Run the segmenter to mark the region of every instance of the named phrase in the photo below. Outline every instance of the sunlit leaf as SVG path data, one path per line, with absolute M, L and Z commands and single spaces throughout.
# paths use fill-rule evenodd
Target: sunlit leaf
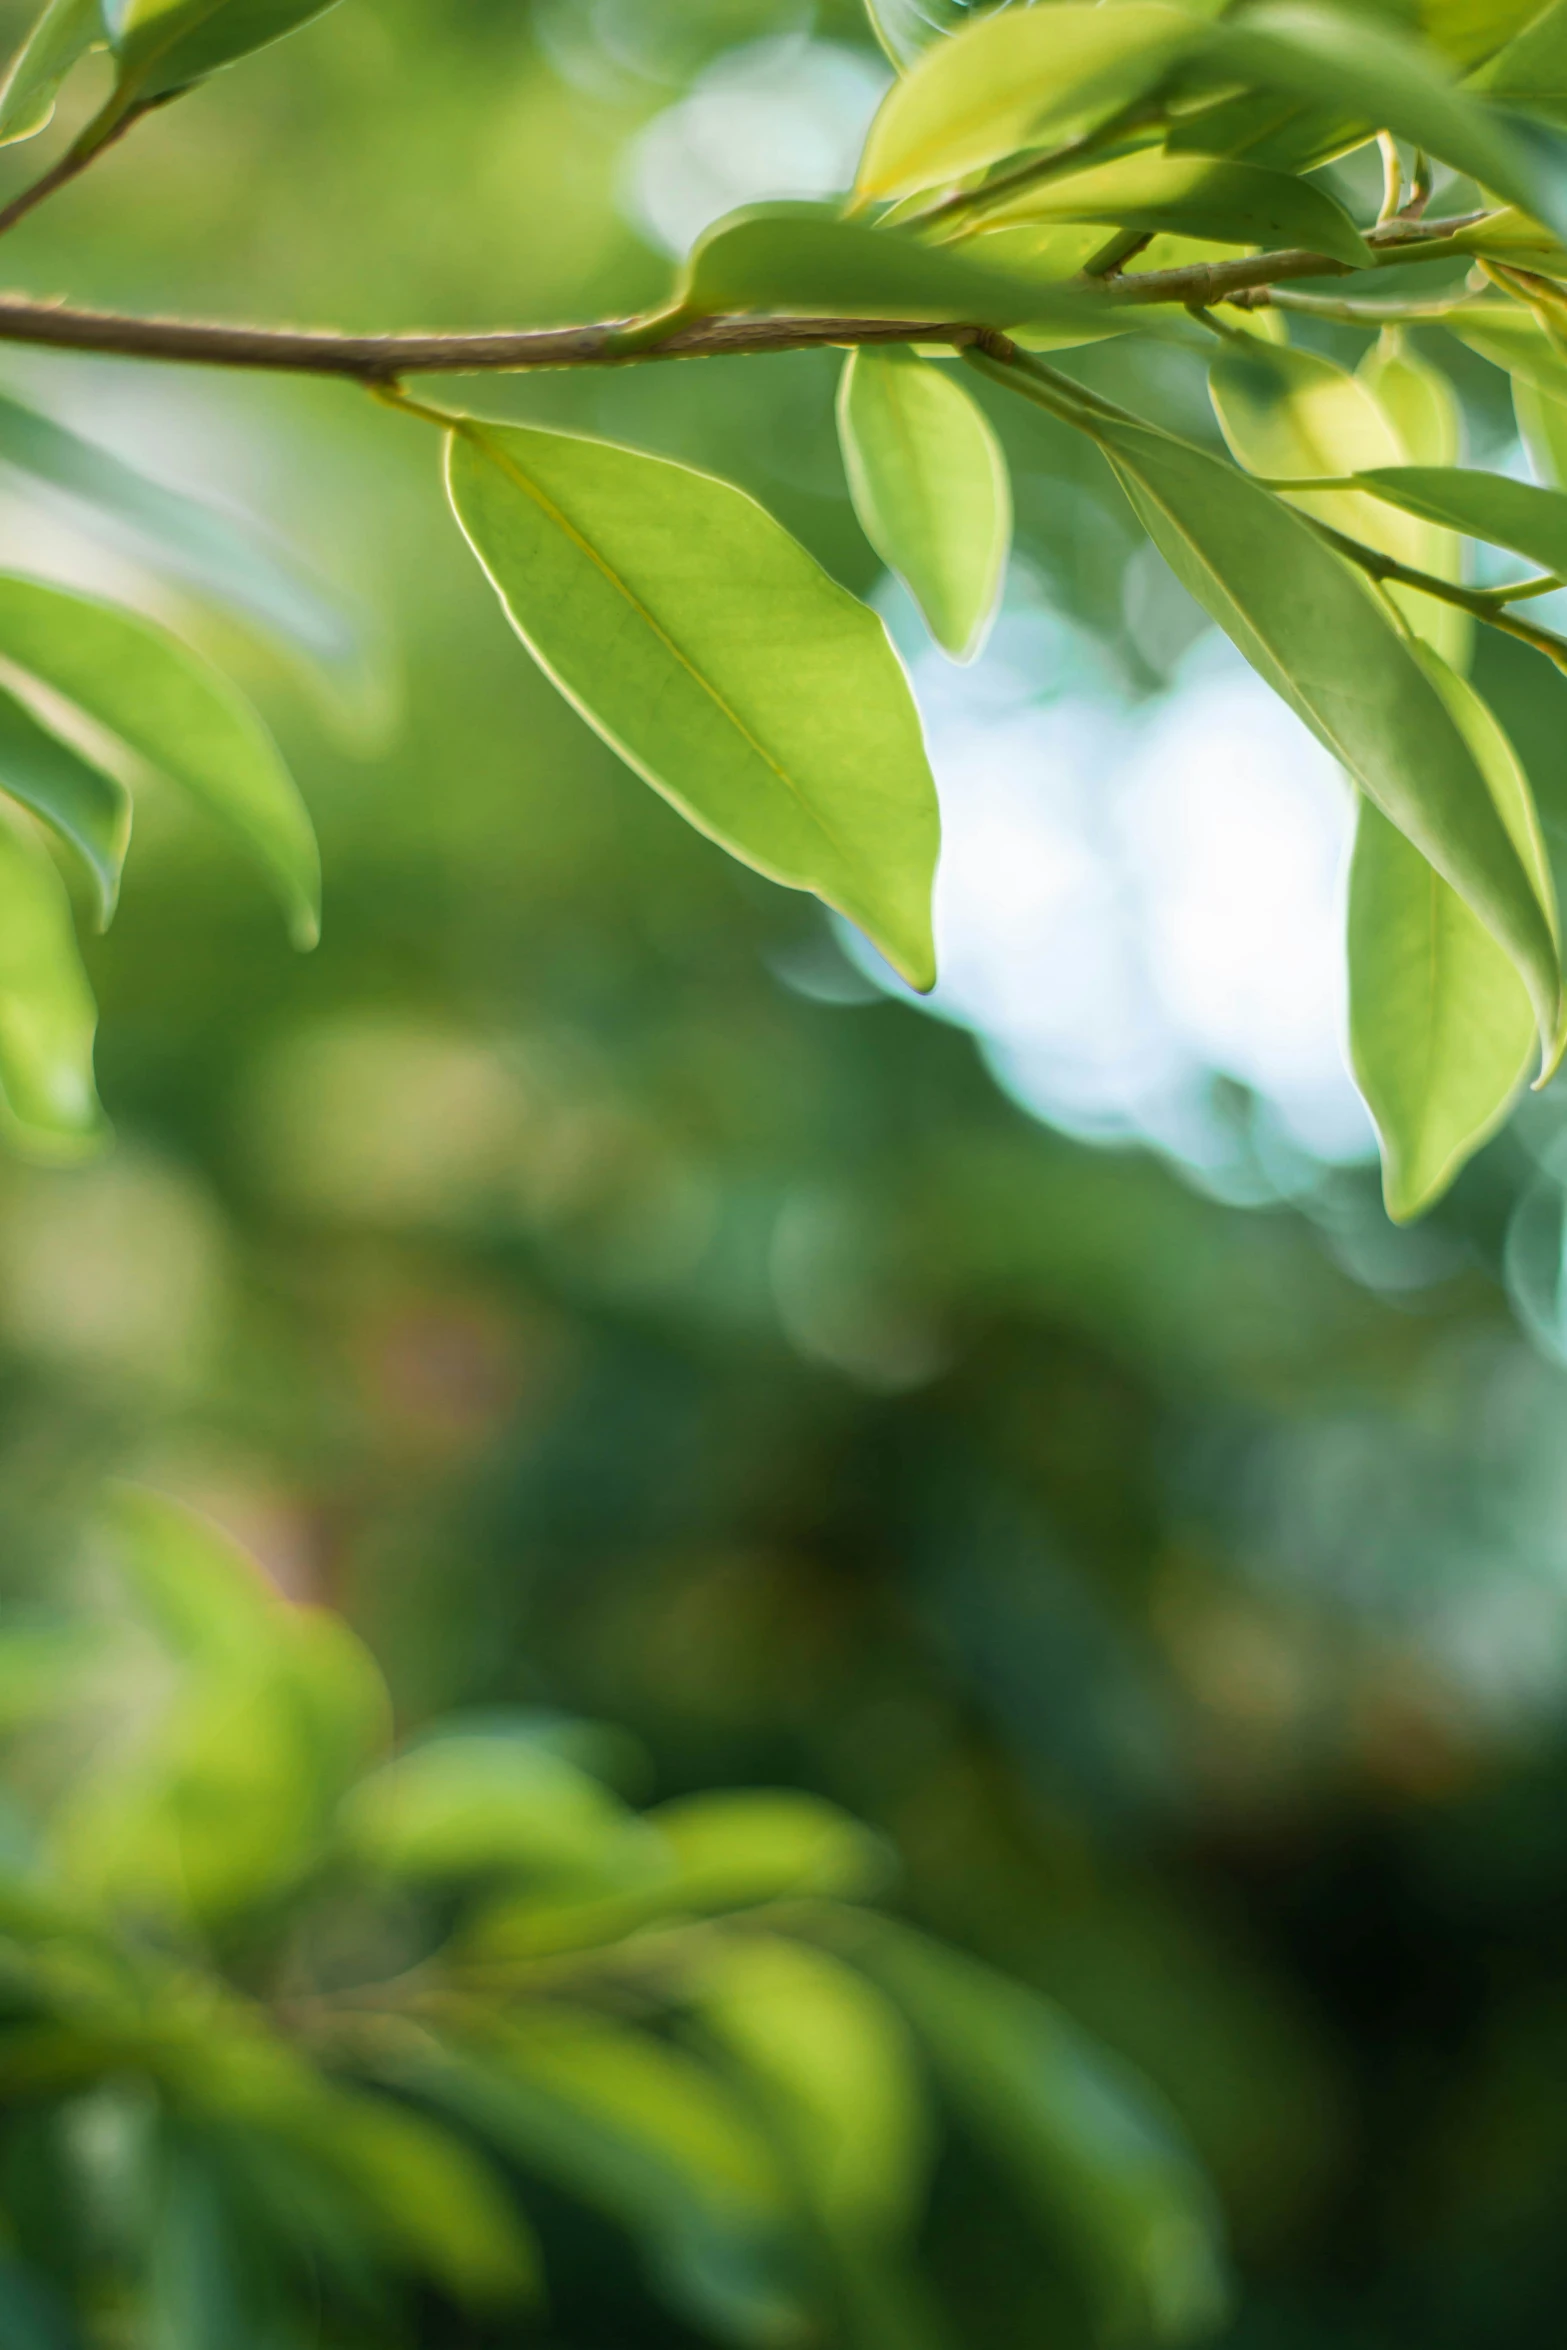
M 1557 349 L 1533 314 L 1518 302 L 1484 303 L 1458 310 L 1442 320 L 1444 327 L 1468 348 L 1513 376 L 1560 400 L 1567 401 L 1567 361 Z
M 131 797 L 120 779 L 88 760 L 38 721 L 14 695 L 0 688 L 0 788 L 44 819 L 56 833 L 76 851 L 92 883 L 100 923 L 107 924 L 113 912 L 131 829 Z
M 344 1811 L 343 1832 L 353 1852 L 376 1869 L 405 1880 L 456 1883 L 468 1878 L 510 1873 L 597 1883 L 654 1874 L 659 1860 L 651 1840 L 606 1788 L 559 1756 L 521 1739 L 474 1733 L 445 1735 L 413 1749 L 358 1786 Z
M 1053 0 L 1051 5 L 993 13 L 926 53 L 890 91 L 869 132 L 855 184 L 864 201 L 898 197 L 962 177 L 1030 144 L 1081 134 L 1143 96 L 1204 36 L 1201 21 L 1184 9 L 1155 0 L 1128 0 L 1103 8 Z
M 904 1930 L 878 1926 L 855 1943 L 855 1957 L 896 1999 L 927 2048 L 948 2100 L 1012 2176 L 1018 2189 L 1067 2257 L 1082 2267 L 1110 2338 L 1177 2343 L 1206 2332 L 1223 2316 L 1226 2294 L 1222 2228 L 1205 2180 L 1149 2085 L 1094 2044 L 1053 2004 L 980 1966 Z
M 894 64 L 905 69 L 933 42 L 948 37 L 995 7 L 1008 5 L 1010 0 L 865 0 L 873 31 Z
M 1277 480 L 1358 475 L 1380 466 L 1397 466 L 1408 453 L 1365 376 L 1352 376 L 1316 353 L 1251 341 L 1231 341 L 1211 365 L 1210 386 L 1215 411 L 1230 448 L 1249 471 Z M 1462 545 L 1449 534 L 1407 515 L 1391 515 L 1362 493 L 1337 491 L 1288 493 L 1291 503 L 1346 534 L 1440 578 L 1458 580 L 1462 569 Z M 1388 592 L 1410 625 L 1456 665 L 1466 660 L 1473 624 L 1463 610 L 1400 586 Z
M 117 63 L 120 90 L 141 105 L 180 89 L 284 35 L 334 5 L 336 0 L 102 0 L 103 22 Z
M 52 119 L 59 88 L 78 61 L 105 38 L 98 0 L 50 0 L 0 84 L 0 145 L 25 139 L 44 129 Z
M 1105 450 L 1153 540 L 1189 591 L 1374 801 L 1452 884 L 1508 951 L 1528 985 L 1542 1042 L 1555 1037 L 1561 993 L 1556 951 L 1549 925 L 1462 734 L 1412 651 L 1359 577 L 1315 536 L 1307 522 L 1240 472 L 1140 422 L 1098 412 L 1084 423 Z
M 1476 470 L 1451 467 L 1386 467 L 1365 472 L 1361 477 L 1373 495 L 1424 519 L 1519 553 L 1548 572 L 1567 575 L 1567 493 Z
M 848 356 L 837 400 L 839 431 L 851 495 L 862 526 L 879 555 L 910 589 L 938 643 L 958 660 L 974 659 L 982 645 L 1002 591 L 1011 535 L 1010 485 L 1004 455 L 983 411 L 948 370 L 907 353 L 863 349 Z
M 265 544 L 259 532 L 212 507 L 158 483 L 109 452 L 7 394 L 0 394 L 0 461 L 129 527 L 153 559 L 313 659 L 336 671 L 356 671 L 365 660 L 354 623 L 323 586 Z
M 744 310 L 956 322 L 1000 327 L 1031 321 L 1094 329 L 1102 325 L 1105 303 L 1052 286 L 1044 278 L 1007 270 L 899 231 L 846 220 L 830 205 L 801 202 L 749 207 L 714 224 L 692 250 L 680 299 L 684 307 L 705 314 Z
M 97 1147 L 105 1131 L 94 1084 L 92 1058 L 97 1011 L 79 959 L 67 894 L 46 851 L 14 823 L 0 819 L 0 1100 L 12 1142 L 45 1158 L 72 1159 Z
M 672 1853 L 675 1873 L 667 1895 L 675 1907 L 716 1910 L 787 1898 L 863 1896 L 881 1889 L 890 1874 L 891 1856 L 881 1839 L 835 1806 L 804 1792 L 755 1789 L 678 1798 L 644 1815 Z
M 313 944 L 319 925 L 319 858 L 309 816 L 267 730 L 245 698 L 208 662 L 160 628 L 111 606 L 31 579 L 0 575 L 0 657 L 41 681 L 206 805 L 256 854 L 282 900 L 297 945 Z
M 1513 378 L 1512 391 L 1516 422 L 1536 477 L 1545 485 L 1567 490 L 1567 369 L 1564 373 L 1561 398 L 1557 398 L 1518 375 Z
M 1353 267 L 1370 266 L 1374 257 L 1345 211 L 1319 187 L 1284 173 L 1210 156 L 1143 153 L 1040 182 L 985 216 L 996 226 L 1016 220 L 1101 222 L 1153 233 L 1168 232 L 1241 244 L 1296 246 L 1338 259 Z
M 457 517 L 522 639 L 557 685 L 615 749 L 700 829 L 772 879 L 813 891 L 858 924 L 914 986 L 929 987 L 935 978 L 929 903 L 939 835 L 935 795 L 912 697 L 880 620 L 838 586 L 767 513 L 734 487 L 679 465 L 596 441 L 526 428 L 464 422 L 450 437 L 449 488 Z
M 1351 1053 L 1357 1079 L 1376 1122 L 1383 1150 L 1385 1195 L 1390 1215 L 1401 1222 L 1421 1213 L 1445 1190 L 1461 1166 L 1498 1127 L 1527 1076 L 1536 1041 L 1531 1006 L 1517 973 L 1494 939 L 1412 845 L 1367 802 L 1362 802 L 1351 869 L 1348 928 Z M 1469 685 L 1429 654 L 1426 665 L 1463 730 L 1544 905 L 1555 915 L 1551 877 L 1527 779 L 1493 714 Z
M 1409 461 L 1422 466 L 1455 466 L 1461 454 L 1461 416 L 1457 398 L 1449 377 L 1417 352 L 1399 329 L 1386 329 L 1367 351 L 1356 372 L 1394 428 Z

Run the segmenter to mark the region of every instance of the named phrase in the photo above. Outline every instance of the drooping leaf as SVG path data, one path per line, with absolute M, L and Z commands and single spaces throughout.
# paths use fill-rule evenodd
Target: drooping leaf
M 949 2100 L 1014 2180 L 1019 2191 L 1068 2259 L 1082 2267 L 1108 2339 L 1177 2343 L 1205 2334 L 1222 2317 L 1227 2296 L 1222 2227 L 1206 2181 L 1150 2086 L 1092 2042 L 1047 2000 L 908 1931 L 879 1924 L 855 1941 L 854 1956 L 894 1997 L 923 2041 Z
M 806 2195 L 831 2230 L 897 2236 L 913 2229 L 926 2187 L 932 2134 L 906 2024 L 880 1991 L 833 1955 L 777 1936 L 754 1935 L 717 1943 L 698 1969 L 697 2008 L 707 2030 L 773 2116 Z
M 1207 58 L 1257 82 L 1361 116 L 1366 128 L 1385 128 L 1409 140 L 1558 231 L 1567 234 L 1567 206 L 1559 160 L 1545 145 L 1546 135 L 1510 119 L 1458 86 L 1427 49 L 1360 13 L 1314 4 L 1314 0 L 1264 0 L 1215 26 Z
M 691 252 L 680 297 L 682 307 L 705 315 L 747 310 L 841 317 L 860 316 L 997 326 L 1039 321 L 1065 327 L 1102 327 L 1105 302 L 1051 285 L 1045 278 L 1007 270 L 893 228 L 876 228 L 845 219 L 829 204 L 798 202 L 748 207 L 714 224 Z
M 1426 520 L 1519 553 L 1548 572 L 1567 575 L 1567 494 L 1478 470 L 1453 467 L 1412 466 L 1370 469 L 1359 476 L 1373 495 Z
M 309 816 L 276 747 L 254 709 L 215 668 L 163 630 L 118 608 L 33 580 L 5 574 L 0 577 L 0 656 L 42 682 L 203 803 L 256 854 L 284 904 L 296 945 L 313 945 L 319 926 L 319 858 Z
M 37 720 L 14 695 L 0 687 L 0 788 L 44 819 L 77 853 L 92 883 L 100 923 L 106 925 L 113 913 L 131 828 L 131 797 L 120 779 L 85 758 Z
M 1465 1162 L 1498 1127 L 1528 1074 L 1536 1039 L 1531 1008 L 1518 974 L 1495 940 L 1421 855 L 1369 802 L 1361 801 L 1350 880 L 1348 926 L 1351 1061 L 1382 1141 L 1387 1212 L 1398 1222 L 1419 1215 L 1439 1197 Z M 1427 654 L 1426 665 L 1465 734 L 1543 903 L 1554 915 L 1554 893 L 1531 793 L 1514 751 L 1493 715 L 1468 683 Z
M 1039 183 L 986 215 L 987 223 L 999 226 L 1015 220 L 1100 222 L 1153 233 L 1166 232 L 1240 244 L 1301 247 L 1357 267 L 1370 267 L 1374 256 L 1346 212 L 1320 188 L 1286 173 L 1212 156 L 1141 153 Z
M 11 65 L 0 88 L 0 145 L 23 140 L 46 128 L 52 117 L 60 87 L 77 62 L 105 38 L 98 0 L 50 0 Z
M 1003 587 L 1011 533 L 1011 497 L 1005 458 L 986 417 L 952 372 L 907 353 L 860 349 L 845 361 L 838 399 L 839 432 L 851 495 L 863 529 L 880 556 L 910 589 L 938 643 L 958 660 L 972 660 L 981 648 Z
M 709 2067 L 677 2048 L 587 2010 L 558 2001 L 536 2011 L 521 2029 L 498 2023 L 427 2058 L 405 2072 L 408 2085 L 459 2116 L 492 2145 L 605 2213 L 637 2238 L 655 2280 L 672 2302 L 724 2337 L 760 2349 L 801 2330 L 803 2313 L 789 2252 L 794 2213 L 775 2155 L 742 2099 Z
M 0 394 L 0 461 L 130 528 L 153 559 L 328 668 L 339 671 L 357 669 L 363 657 L 353 621 L 324 587 L 266 544 L 258 533 L 212 507 L 158 483 L 109 452 L 7 394 Z
M 856 179 L 857 195 L 866 202 L 904 196 L 962 177 L 1028 145 L 1082 134 L 1152 91 L 1176 60 L 1197 46 L 1206 28 L 1190 11 L 1158 0 L 1128 0 L 1103 8 L 1053 0 L 1049 6 L 1007 9 L 984 17 L 951 39 L 928 50 L 888 94 L 869 131 Z
M 675 1798 L 643 1816 L 673 1854 L 674 1876 L 664 1895 L 671 1906 L 705 1911 L 735 1908 L 780 1899 L 861 1897 L 879 1890 L 890 1874 L 891 1856 L 879 1837 L 830 1803 L 799 1791 L 749 1790 Z
M 0 1095 L 13 1142 L 43 1158 L 74 1159 L 97 1147 L 105 1132 L 93 1077 L 92 1052 L 97 1012 L 79 957 L 66 892 L 45 849 L 12 822 L 0 820 Z
M 1449 377 L 1414 350 L 1401 330 L 1390 328 L 1367 351 L 1356 372 L 1393 426 L 1410 462 L 1425 466 L 1457 465 L 1461 451 L 1461 412 Z
M 118 69 L 118 95 L 143 105 L 183 88 L 293 30 L 335 4 L 335 0 L 102 0 L 103 22 Z
M 836 584 L 768 514 L 732 486 L 661 459 L 571 435 L 464 421 L 451 435 L 447 473 L 455 514 L 523 640 L 563 692 L 616 750 L 700 829 L 772 879 L 813 891 L 857 923 L 915 987 L 935 978 L 929 902 L 938 842 L 936 799 L 911 695 L 880 621 Z
M 1397 466 L 1408 453 L 1366 378 L 1349 374 L 1318 354 L 1254 341 L 1231 341 L 1212 364 L 1210 386 L 1215 411 L 1229 446 L 1247 470 L 1278 481 L 1357 476 L 1378 466 Z M 1289 502 L 1352 537 L 1438 578 L 1458 580 L 1462 567 L 1462 544 L 1448 533 L 1410 516 L 1389 514 L 1361 492 L 1341 490 L 1289 492 Z M 1473 625 L 1463 610 L 1398 585 L 1389 596 L 1411 626 L 1455 664 L 1466 659 Z
M 1489 97 L 1556 121 L 1567 121 L 1567 0 L 1553 0 L 1470 77 L 1470 86 L 1484 91 Z
M 1418 659 L 1360 578 L 1282 501 L 1206 453 L 1108 408 L 1096 408 L 1079 419 L 1105 451 L 1153 541 L 1195 598 L 1395 825 L 1417 845 L 1507 949 L 1528 986 L 1542 1043 L 1555 1039 L 1562 990 L 1552 932 L 1467 744 Z

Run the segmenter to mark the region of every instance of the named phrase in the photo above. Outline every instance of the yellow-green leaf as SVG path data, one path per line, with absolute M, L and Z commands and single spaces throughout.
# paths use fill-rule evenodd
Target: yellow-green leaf
M 1002 591 L 1011 536 L 1010 486 L 1005 457 L 985 415 L 951 371 L 907 352 L 860 349 L 846 360 L 838 400 L 839 431 L 851 495 L 864 532 L 889 568 L 907 584 L 938 643 L 957 660 L 972 660 L 982 647 Z
M 91 762 L 47 728 L 11 693 L 0 687 L 0 788 L 43 819 L 76 852 L 92 884 L 100 925 L 106 925 L 113 913 L 131 828 L 131 800 L 122 780 Z
M 1142 153 L 1037 183 L 985 216 L 987 225 L 1000 226 L 1016 221 L 1064 222 L 1091 221 L 1154 233 L 1167 232 L 1245 245 L 1302 247 L 1357 267 L 1370 267 L 1374 256 L 1346 212 L 1324 190 L 1287 173 L 1205 155 Z
M 79 958 L 66 892 L 45 849 L 18 824 L 0 819 L 0 1105 L 9 1139 L 32 1155 L 69 1161 L 97 1147 L 104 1134 L 91 1063 L 97 1011 Z
M 840 588 L 764 509 L 732 486 L 682 466 L 591 439 L 464 420 L 450 435 L 448 479 L 455 514 L 522 640 L 572 703 L 626 760 L 701 830 L 770 878 L 815 893 L 857 923 L 912 985 L 927 989 L 935 980 L 930 904 L 939 828 L 935 794 L 911 692 L 879 618 Z
M 44 129 L 52 119 L 60 87 L 77 62 L 105 38 L 98 0 L 50 0 L 0 84 L 0 145 L 23 140 Z
M 293 30 L 334 4 L 336 0 L 102 0 L 104 28 L 116 58 L 119 94 L 143 105 L 182 88 Z
M 1385 1200 L 1391 1217 L 1404 1222 L 1427 1209 L 1501 1122 L 1527 1076 L 1535 1045 L 1535 1025 L 1528 996 L 1511 962 L 1482 924 L 1404 836 L 1364 800 L 1360 809 L 1350 880 L 1348 926 L 1351 1055 L 1358 1082 L 1376 1123 L 1383 1154 Z M 1427 653 L 1426 666 L 1467 738 L 1542 900 L 1554 919 L 1554 891 L 1528 781 L 1496 718 L 1466 682 Z

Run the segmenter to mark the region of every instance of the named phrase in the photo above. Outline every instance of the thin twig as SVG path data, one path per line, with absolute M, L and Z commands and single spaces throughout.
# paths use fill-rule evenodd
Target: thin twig
M 83 173 L 94 160 L 114 146 L 149 109 L 128 107 L 112 115 L 107 109 L 95 118 L 49 170 L 0 208 L 0 236 L 16 225 L 45 200 Z

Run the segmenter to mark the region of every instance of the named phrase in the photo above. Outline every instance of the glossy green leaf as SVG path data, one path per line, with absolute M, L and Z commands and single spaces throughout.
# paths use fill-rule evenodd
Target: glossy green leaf
M 12 1142 L 43 1158 L 73 1159 L 98 1146 L 105 1131 L 93 1079 L 92 1052 L 97 1013 L 78 954 L 68 898 L 47 851 L 15 823 L 0 820 L 0 1102 Z
M 845 360 L 838 400 L 838 425 L 850 492 L 861 524 L 876 551 L 911 591 L 938 643 L 958 660 L 972 660 L 982 647 L 1002 591 L 1011 537 L 1010 485 L 1004 454 L 982 410 L 949 370 L 908 353 L 860 349 Z
M 357 671 L 365 656 L 353 621 L 327 590 L 287 558 L 267 547 L 259 533 L 212 507 L 154 481 L 109 452 L 7 394 L 0 394 L 0 461 L 129 528 L 154 560 L 333 671 Z
M 1372 494 L 1412 514 L 1519 553 L 1545 571 L 1567 575 L 1567 494 L 1486 472 L 1454 467 L 1394 467 L 1365 472 L 1361 477 Z
M 1563 384 L 1563 398 L 1556 398 L 1521 377 L 1513 377 L 1512 392 L 1516 421 L 1535 475 L 1545 485 L 1567 490 L 1567 379 Z
M 1247 470 L 1278 481 L 1362 474 L 1378 466 L 1397 466 L 1408 453 L 1366 378 L 1349 374 L 1317 354 L 1255 340 L 1230 342 L 1213 363 L 1209 382 L 1215 410 L 1229 446 Z M 1417 569 L 1456 581 L 1462 570 L 1462 543 L 1428 522 L 1382 510 L 1366 494 L 1342 490 L 1289 493 L 1289 502 L 1342 532 Z M 1403 587 L 1388 592 L 1409 625 L 1455 664 L 1465 660 L 1473 627 L 1464 611 Z
M 1543 0 L 1397 0 L 1395 15 L 1411 18 L 1427 39 L 1462 66 L 1472 67 L 1507 43 L 1539 13 Z
M 620 754 L 700 829 L 772 879 L 814 892 L 858 924 L 913 986 L 930 987 L 935 973 L 929 902 L 939 836 L 935 794 L 909 686 L 878 618 L 840 588 L 776 522 L 742 492 L 705 474 L 602 442 L 534 429 L 465 422 L 450 436 L 448 481 L 455 514 L 521 637 L 559 688 Z
M 1414 842 L 1506 948 L 1528 985 L 1542 1042 L 1556 1036 L 1561 989 L 1554 938 L 1469 747 L 1413 651 L 1360 578 L 1290 508 L 1233 468 L 1138 421 L 1098 412 L 1083 422 L 1104 449 L 1151 537 L 1194 597 L 1394 824 Z
M 1534 134 L 1459 87 L 1425 48 L 1356 13 L 1299 0 L 1265 0 L 1263 5 L 1244 9 L 1214 29 L 1209 61 L 1300 98 L 1325 103 L 1408 139 L 1558 231 L 1567 231 L 1567 196 L 1557 158 L 1543 149 L 1543 133 Z
M 1351 1056 L 1358 1082 L 1375 1119 L 1382 1147 L 1387 1212 L 1402 1222 L 1427 1209 L 1501 1122 L 1528 1074 L 1536 1039 L 1531 1004 L 1514 967 L 1490 934 L 1412 845 L 1367 802 L 1362 801 L 1351 868 L 1348 921 Z M 1428 669 L 1465 734 L 1544 905 L 1555 915 L 1551 876 L 1527 780 L 1494 715 L 1466 682 L 1428 655 Z
M 857 194 L 865 202 L 899 197 L 963 177 L 1027 145 L 1082 134 L 1147 94 L 1207 30 L 1192 12 L 1157 0 L 1128 0 L 1103 8 L 1051 0 L 1051 4 L 991 14 L 925 54 L 888 94 L 870 129 L 856 178 Z
M 1302 247 L 1359 268 L 1372 265 L 1373 255 L 1344 209 L 1321 189 L 1286 173 L 1211 156 L 1141 153 L 1040 183 L 985 217 L 997 226 L 1016 220 L 1100 222 L 1154 233 L 1167 232 L 1239 244 Z
M 1041 1997 L 908 1931 L 878 1925 L 855 1944 L 855 1957 L 895 1998 L 924 2042 L 949 2100 L 1000 2163 L 1069 2259 L 1085 2270 L 1108 2338 L 1173 2343 L 1203 2335 L 1222 2318 L 1227 2297 L 1221 2223 L 1206 2182 L 1150 2086 L 1095 2045 L 1058 2009 Z
M 1471 86 L 1485 91 L 1488 97 L 1558 121 L 1567 120 L 1567 0 L 1553 0 L 1504 47 L 1471 75 Z
M 450 2110 L 501 2151 L 605 2213 L 638 2239 L 656 2282 L 675 2304 L 728 2339 L 759 2346 L 796 2337 L 803 2323 L 790 2249 L 793 2204 L 772 2149 L 745 2101 L 712 2070 L 679 2048 L 587 2010 L 556 2000 L 516 2028 L 496 2022 L 480 2036 L 426 2056 L 405 2071 L 410 2086 Z
M 1461 450 L 1461 417 L 1457 397 L 1448 376 L 1417 352 L 1398 329 L 1385 329 L 1364 356 L 1356 372 L 1390 422 L 1409 460 L 1421 466 L 1457 465 Z
M 103 21 L 118 68 L 120 93 L 143 105 L 183 88 L 243 56 L 278 39 L 335 4 L 335 0 L 102 0 Z
M 12 694 L 0 686 L 0 789 L 33 811 L 76 851 L 92 883 L 100 923 L 106 925 L 113 913 L 130 834 L 132 811 L 129 793 L 119 778 L 87 760 L 42 723 Z
M 972 323 L 1000 327 L 1031 321 L 1096 328 L 1102 325 L 1106 303 L 1053 286 L 1041 277 L 1010 271 L 897 230 L 846 220 L 830 205 L 798 201 L 746 208 L 714 224 L 692 250 L 679 300 L 682 307 L 705 315 L 744 310 Z
M 308 814 L 267 730 L 251 706 L 215 668 L 162 629 L 106 604 L 13 574 L 0 576 L 0 657 L 41 681 L 198 799 L 229 826 L 262 863 L 285 906 L 296 945 L 313 945 L 319 926 L 319 858 Z
M 59 88 L 78 61 L 105 39 L 98 0 L 50 0 L 0 84 L 0 145 L 25 139 L 44 129 L 52 119 Z

